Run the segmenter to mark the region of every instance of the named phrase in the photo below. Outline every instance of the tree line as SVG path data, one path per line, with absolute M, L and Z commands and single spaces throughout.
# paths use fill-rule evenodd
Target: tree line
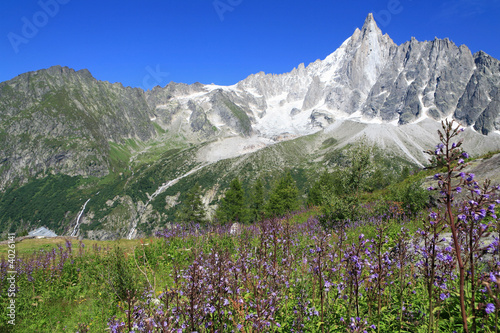
M 233 179 L 220 201 L 213 218 L 214 221 L 222 224 L 233 222 L 248 223 L 255 222 L 267 217 L 278 216 L 282 216 L 289 212 L 297 210 L 301 207 L 301 202 L 299 196 L 299 191 L 290 171 L 288 171 L 276 182 L 268 194 L 266 192 L 263 183 L 261 179 L 257 179 L 251 188 L 250 193 L 246 193 L 239 178 Z M 177 213 L 177 221 L 204 224 L 208 222 L 208 218 L 202 200 L 202 190 L 200 185 L 197 184 L 189 190 Z

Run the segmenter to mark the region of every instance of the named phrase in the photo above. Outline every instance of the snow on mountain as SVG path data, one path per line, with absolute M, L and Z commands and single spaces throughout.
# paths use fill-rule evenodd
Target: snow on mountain
M 484 134 L 500 130 L 500 62 L 482 52 L 473 55 L 465 45 L 457 46 L 447 38 L 421 42 L 414 38 L 399 46 L 378 28 L 372 14 L 369 14 L 361 28 L 356 30 L 338 49 L 324 59 L 315 61 L 307 66 L 301 64 L 290 72 L 282 74 L 266 74 L 262 72 L 252 75 L 232 86 L 171 84 L 161 90 L 153 91 L 149 99 L 158 112 L 153 116 L 161 120 L 166 118 L 170 121 L 181 114 L 186 121 L 178 127 L 189 133 L 189 127 L 205 140 L 238 136 L 267 138 L 274 142 L 279 139 L 311 134 L 326 128 L 337 121 L 348 120 L 374 125 L 400 126 L 405 124 L 420 123 L 427 119 L 440 120 L 450 116 Z M 379 130 L 387 132 L 389 127 L 383 126 Z M 193 127 L 192 119 L 198 120 Z

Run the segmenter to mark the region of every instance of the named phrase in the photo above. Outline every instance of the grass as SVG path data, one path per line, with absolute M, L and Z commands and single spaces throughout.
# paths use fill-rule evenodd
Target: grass
M 71 241 L 71 242 L 76 244 L 79 242 L 75 238 L 69 237 L 58 237 L 54 238 L 44 238 L 36 239 L 38 238 L 25 239 L 15 243 L 17 247 L 15 247 L 17 255 L 24 257 L 32 254 L 41 250 L 46 251 L 50 251 L 59 247 L 57 246 L 64 246 L 67 240 Z M 139 246 L 145 240 L 129 240 L 123 239 L 115 241 L 108 241 L 88 240 L 86 239 L 81 241 L 87 248 L 91 248 L 94 246 L 100 246 L 104 248 L 111 248 L 117 245 L 125 249 L 127 253 L 133 253 L 134 247 Z M 7 257 L 8 250 L 8 246 L 0 246 L 0 257 Z
M 119 246 L 128 254 L 133 254 L 134 248 L 139 247 L 151 242 L 154 237 L 130 240 L 126 239 L 103 241 L 86 239 L 79 241 L 75 238 L 69 237 L 57 237 L 53 238 L 31 238 L 22 240 L 16 243 L 16 252 L 19 256 L 24 257 L 40 251 L 50 251 L 59 247 L 57 246 L 64 246 L 67 240 L 71 241 L 75 246 L 79 242 L 83 243 L 86 248 L 92 248 L 95 246 L 100 246 L 103 248 L 112 248 L 115 246 Z M 312 216 L 316 215 L 320 212 L 318 207 L 312 207 L 311 209 L 292 215 L 289 219 L 290 222 L 295 224 L 304 223 Z M 7 257 L 8 251 L 8 246 L 0 246 L 0 257 Z
M 240 108 L 233 103 L 229 101 L 224 101 L 224 103 L 231 111 L 238 120 L 242 128 L 245 135 L 249 135 L 251 130 L 251 123 L 249 118 L 247 114 Z
M 328 148 L 337 144 L 338 140 L 332 137 L 327 139 L 322 142 L 322 148 L 324 149 Z
M 158 134 L 165 134 L 169 131 L 163 129 L 159 124 L 155 123 L 153 123 L 153 125 L 156 130 Z
M 132 153 L 127 148 L 127 147 L 113 142 L 109 142 L 110 149 L 109 156 L 111 164 L 112 170 L 119 170 L 126 169 L 129 163 Z

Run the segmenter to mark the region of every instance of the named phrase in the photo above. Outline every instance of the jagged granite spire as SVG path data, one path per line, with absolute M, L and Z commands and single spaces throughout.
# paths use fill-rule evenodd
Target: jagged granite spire
M 382 35 L 382 32 L 378 27 L 376 23 L 372 13 L 369 13 L 367 16 L 361 29 L 361 35 L 365 36 L 371 33 L 375 33 L 378 35 Z
M 353 86 L 360 90 L 361 93 L 368 94 L 387 62 L 392 48 L 396 48 L 396 44 L 390 39 L 388 35 L 384 36 L 378 27 L 371 13 L 369 13 L 357 37 L 352 40 L 351 51 L 353 55 L 350 64 L 349 72 L 351 75 Z

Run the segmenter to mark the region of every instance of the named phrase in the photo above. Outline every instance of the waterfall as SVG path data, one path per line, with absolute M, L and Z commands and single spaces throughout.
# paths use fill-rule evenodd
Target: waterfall
M 71 237 L 75 237 L 78 232 L 78 229 L 81 217 L 83 214 L 87 204 L 90 200 L 91 199 L 88 199 L 83 206 L 82 209 L 79 214 L 77 219 L 76 224 L 72 233 L 71 232 Z

